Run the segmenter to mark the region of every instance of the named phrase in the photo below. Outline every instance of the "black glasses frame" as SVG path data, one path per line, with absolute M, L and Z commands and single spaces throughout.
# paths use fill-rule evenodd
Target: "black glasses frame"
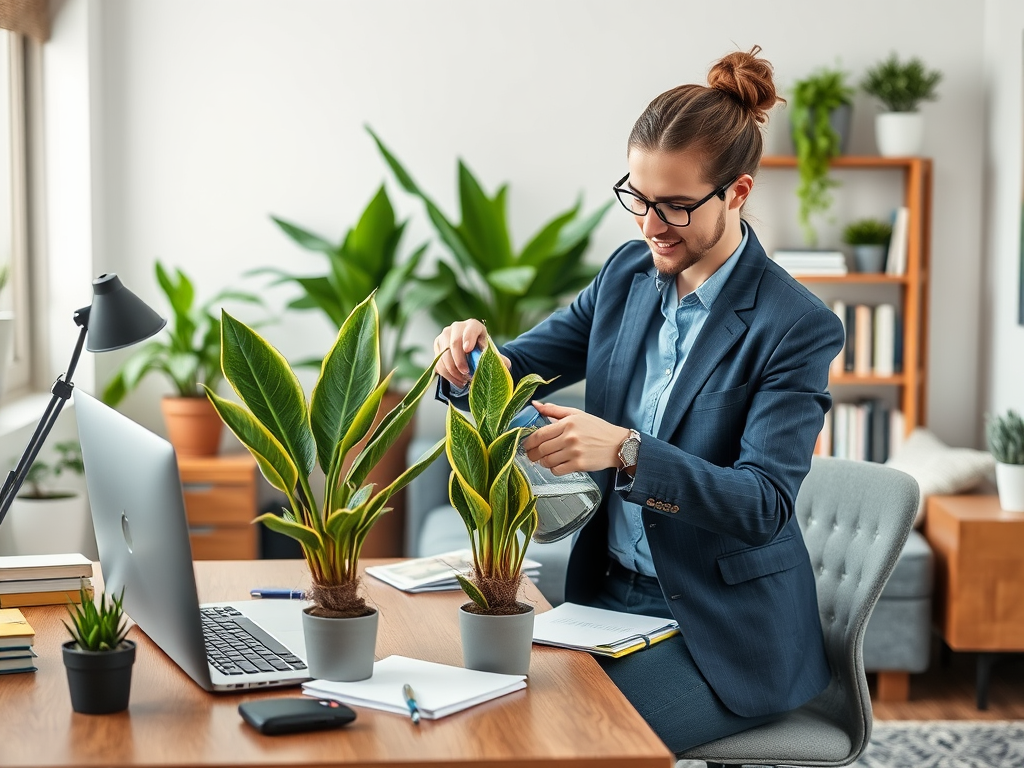
M 634 216 L 645 216 L 652 207 L 657 215 L 667 225 L 675 227 L 685 227 L 690 225 L 692 212 L 716 196 L 725 201 L 725 191 L 736 181 L 736 177 L 717 188 L 700 200 L 690 205 L 681 205 L 677 203 L 655 202 L 650 201 L 635 193 L 622 187 L 631 174 L 627 173 L 613 186 L 613 191 L 621 205 Z M 673 205 L 672 214 L 686 213 L 686 223 L 682 224 L 671 222 L 660 206 Z M 642 214 L 634 211 L 628 200 L 624 199 L 623 195 L 643 203 L 645 208 Z

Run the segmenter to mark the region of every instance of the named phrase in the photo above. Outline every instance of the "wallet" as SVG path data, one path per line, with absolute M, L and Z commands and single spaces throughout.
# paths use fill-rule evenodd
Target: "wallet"
M 265 699 L 241 703 L 238 707 L 239 713 L 247 723 L 263 734 L 274 735 L 316 730 L 340 728 L 356 719 L 356 713 L 349 707 L 338 702 L 305 697 Z

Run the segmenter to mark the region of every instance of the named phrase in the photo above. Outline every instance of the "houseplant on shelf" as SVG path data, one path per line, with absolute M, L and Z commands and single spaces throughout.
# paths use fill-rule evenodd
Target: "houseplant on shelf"
M 443 439 L 383 489 L 366 480 L 369 472 L 393 445 L 414 414 L 417 405 L 433 381 L 433 360 L 401 401 L 375 427 L 371 427 L 394 372 L 381 378 L 378 312 L 372 294 L 343 321 L 334 344 L 325 357 L 308 402 L 296 375 L 283 356 L 255 331 L 223 311 L 222 316 L 222 372 L 241 401 L 241 405 L 220 397 L 207 386 L 207 394 L 222 419 L 253 455 L 269 483 L 286 495 L 289 505 L 281 515 L 264 514 L 255 519 L 270 529 L 299 541 L 313 581 L 307 595 L 314 605 L 304 610 L 302 620 L 310 675 L 315 678 L 348 681 L 368 678 L 372 674 L 378 614 L 359 593 L 358 563 L 364 539 L 377 519 L 389 511 L 386 502 L 444 451 Z M 326 479 L 322 501 L 315 498 L 309 478 L 318 461 Z M 342 468 L 350 451 L 355 456 L 346 472 Z
M 53 458 L 37 458 L 29 468 L 23 488 L 13 502 L 8 516 L 0 530 L 0 555 L 28 555 L 79 552 L 93 559 L 97 557 L 95 541 L 86 496 L 83 490 L 58 486 L 61 477 L 85 474 L 80 444 L 75 440 L 57 442 L 52 446 Z
M 526 375 L 514 387 L 511 376 L 502 362 L 493 341 L 489 339 L 469 385 L 469 406 L 475 425 L 450 403 L 447 414 L 445 448 L 452 470 L 449 480 L 449 498 L 468 530 L 473 556 L 473 569 L 469 575 L 457 575 L 460 584 L 472 601 L 460 607 L 460 626 L 465 667 L 510 674 L 528 674 L 533 631 L 533 607 L 517 600 L 522 580 L 521 567 L 529 541 L 537 527 L 536 497 L 527 478 L 515 463 L 516 452 L 525 430 L 508 427 L 514 416 L 528 403 L 537 387 L 546 382 L 534 374 Z
M 167 330 L 135 351 L 120 367 L 104 389 L 101 399 L 110 406 L 115 406 L 137 387 L 144 377 L 155 372 L 165 375 L 173 385 L 176 394 L 163 397 L 161 404 L 169 439 L 179 456 L 196 456 L 215 455 L 218 450 L 222 423 L 205 396 L 204 386 L 215 388 L 221 377 L 220 358 L 220 321 L 213 311 L 226 300 L 261 303 L 260 299 L 252 294 L 229 290 L 221 291 L 201 305 L 196 305 L 193 281 L 179 268 L 169 273 L 158 260 L 154 266 L 157 281 L 170 306 L 172 319 Z
M 990 416 L 986 421 L 986 435 L 989 449 L 996 461 L 996 482 L 1001 507 L 1006 511 L 1024 512 L 1024 420 L 1017 411 L 1010 409 L 1003 415 Z
M 97 605 L 83 586 L 80 592 L 81 605 L 70 604 L 67 608 L 72 624 L 64 623 L 73 639 L 62 645 L 62 654 L 67 676 L 72 706 L 76 712 L 87 714 L 105 714 L 123 711 L 129 705 L 132 668 L 135 658 L 136 647 L 134 642 L 126 639 L 129 629 L 122 608 L 124 591 L 108 600 L 106 593 L 101 593 Z
M 441 326 L 468 317 L 478 318 L 487 326 L 489 335 L 500 343 L 520 335 L 557 307 L 562 298 L 574 294 L 587 285 L 600 269 L 583 261 L 591 234 L 611 205 L 612 200 L 581 219 L 581 202 L 549 221 L 517 252 L 511 241 L 507 225 L 507 185 L 502 185 L 493 197 L 489 197 L 464 162 L 458 161 L 459 196 L 462 222 L 454 224 L 427 195 L 372 130 L 368 128 L 384 159 L 405 191 L 421 199 L 441 241 L 452 257 L 452 263 L 440 262 L 436 275 L 407 292 L 408 300 L 424 295 L 417 303 L 431 307 L 431 315 Z
M 431 291 L 411 290 L 421 284 L 415 273 L 428 244 L 421 245 L 406 258 L 399 258 L 400 243 L 408 222 L 398 222 L 385 189 L 382 185 L 360 216 L 356 224 L 335 243 L 283 219 L 272 217 L 277 226 L 300 247 L 323 255 L 327 262 L 325 271 L 318 274 L 296 274 L 281 268 L 260 268 L 252 273 L 273 276 L 272 285 L 289 284 L 298 289 L 297 296 L 287 304 L 287 309 L 299 311 L 318 310 L 326 319 L 334 334 L 352 311 L 374 291 L 380 322 L 380 352 L 383 370 L 396 370 L 383 402 L 382 414 L 394 408 L 405 394 L 404 387 L 419 375 L 412 358 L 417 349 L 404 341 L 404 334 L 411 317 L 432 301 Z M 400 556 L 405 516 L 404 493 L 392 498 L 393 512 L 375 528 L 366 544 L 366 552 L 373 556 Z M 414 429 L 411 423 L 399 438 L 394 447 L 371 472 L 368 479 L 384 487 L 404 472 L 407 449 Z M 322 359 L 295 361 L 295 366 L 321 365 Z
M 858 272 L 865 273 L 878 273 L 884 271 L 887 245 L 892 234 L 892 226 L 888 223 L 879 219 L 865 218 L 850 222 L 843 230 L 842 241 L 853 248 L 856 267 Z
M 830 189 L 838 186 L 838 182 L 829 176 L 829 164 L 832 158 L 842 154 L 848 139 L 854 90 L 847 82 L 847 74 L 840 69 L 822 68 L 795 83 L 791 105 L 791 132 L 796 156 L 799 179 L 797 194 L 799 201 L 798 217 L 806 245 L 813 247 L 817 244 L 817 233 L 812 223 L 812 216 L 826 212 L 832 204 Z
M 923 120 L 918 108 L 921 101 L 937 99 L 936 87 L 943 77 L 939 70 L 928 70 L 921 59 L 913 57 L 902 63 L 894 51 L 889 57 L 868 70 L 860 84 L 861 89 L 880 101 L 886 110 L 876 115 L 876 139 L 881 156 L 914 156 L 920 154 L 923 140 Z

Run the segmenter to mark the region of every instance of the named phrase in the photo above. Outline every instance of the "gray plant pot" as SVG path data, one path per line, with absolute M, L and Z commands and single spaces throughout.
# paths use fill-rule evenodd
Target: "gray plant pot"
M 484 615 L 471 613 L 460 607 L 459 612 L 460 630 L 463 653 L 464 666 L 469 669 L 507 674 L 528 675 L 532 645 L 534 614 L 533 606 L 525 613 L 513 615 Z
M 308 669 L 311 678 L 348 683 L 372 677 L 379 615 L 376 609 L 370 615 L 353 618 L 327 618 L 310 615 L 309 608 L 303 610 L 302 621 Z
M 136 644 L 126 639 L 116 650 L 102 652 L 81 651 L 74 640 L 62 644 L 62 654 L 67 676 L 73 711 L 83 714 L 107 714 L 127 710 L 130 696 L 132 669 L 136 653 Z
M 857 272 L 864 273 L 879 273 L 884 271 L 886 252 L 886 246 L 882 245 L 856 245 L 852 247 L 853 249 L 855 263 Z

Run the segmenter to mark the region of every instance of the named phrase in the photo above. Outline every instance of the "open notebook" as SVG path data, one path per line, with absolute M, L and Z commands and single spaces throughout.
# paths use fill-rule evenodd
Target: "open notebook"
M 678 624 L 670 619 L 613 611 L 570 603 L 562 604 L 535 617 L 533 642 L 568 648 L 617 658 L 638 650 L 644 649 L 679 632 Z
M 431 556 L 409 559 L 389 564 L 365 567 L 366 573 L 400 590 L 411 593 L 438 591 L 451 591 L 461 589 L 454 574 L 468 572 L 473 566 L 472 552 L 468 549 L 462 549 Z M 539 562 L 525 558 L 522 565 L 522 573 L 536 583 L 540 566 Z
M 313 680 L 303 684 L 303 693 L 319 698 L 336 700 L 351 706 L 367 707 L 408 716 L 409 710 L 403 696 L 403 686 L 408 684 L 412 687 L 421 716 L 426 719 L 437 719 L 527 687 L 525 676 L 479 671 L 393 655 L 375 662 L 372 676 L 365 680 L 354 682 L 336 682 Z

